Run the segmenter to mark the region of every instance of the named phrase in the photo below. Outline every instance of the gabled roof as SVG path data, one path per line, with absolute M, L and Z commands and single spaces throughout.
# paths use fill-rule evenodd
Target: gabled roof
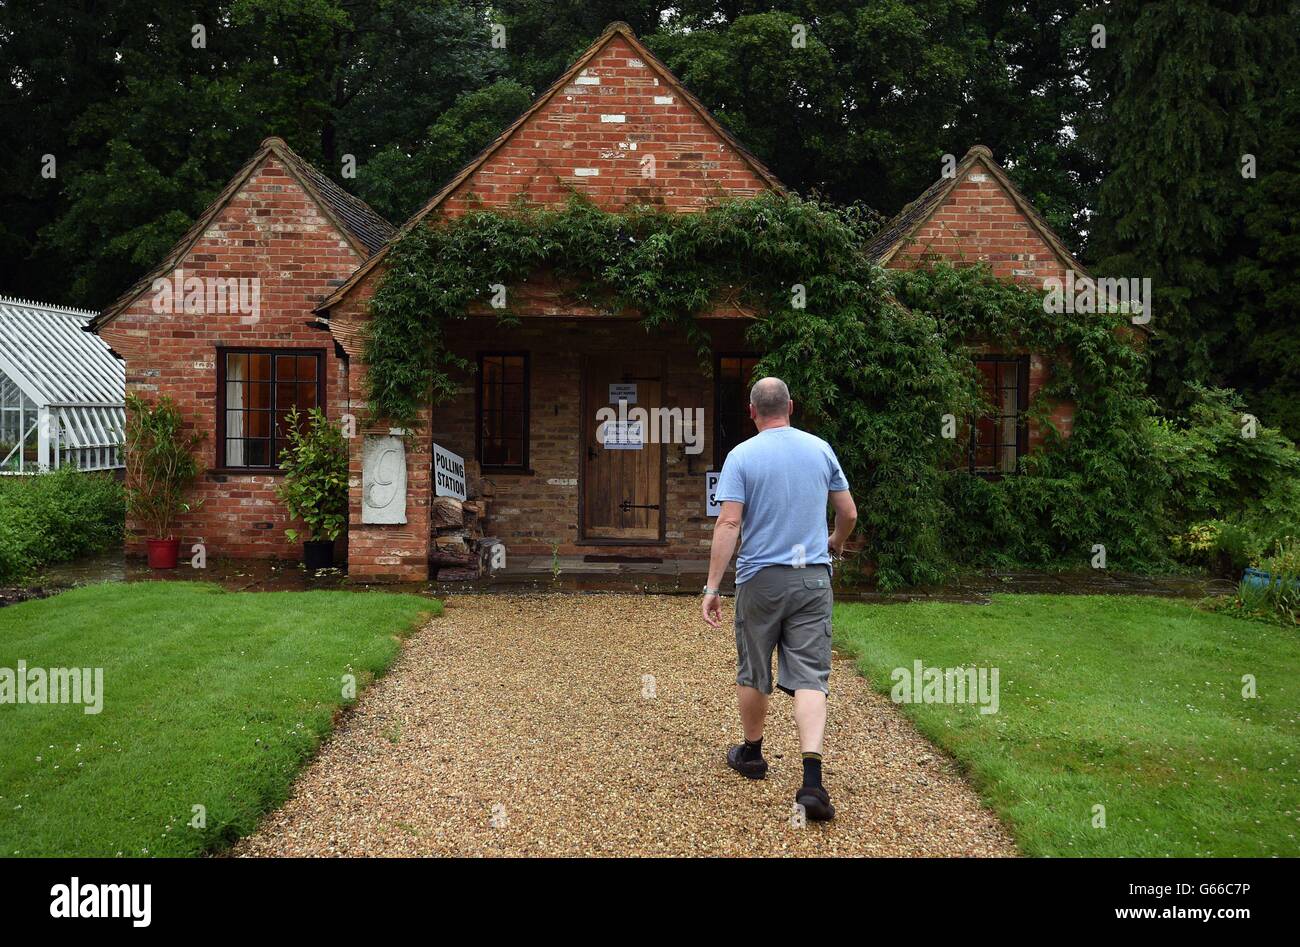
M 785 188 L 772 172 L 755 156 L 737 140 L 652 52 L 641 43 L 630 26 L 621 20 L 609 25 L 578 59 L 513 122 L 499 136 L 441 187 L 428 202 L 406 221 L 389 240 L 387 245 L 374 254 L 351 275 L 349 279 L 316 308 L 315 312 L 323 312 L 335 305 L 383 259 L 391 246 L 432 213 L 463 183 L 512 137 L 514 133 L 576 78 L 616 34 L 623 37 L 643 61 L 658 73 L 665 85 L 672 90 L 773 190 L 784 192 Z
M 154 280 L 172 272 L 198 242 L 216 217 L 244 186 L 268 156 L 273 155 L 286 167 L 340 233 L 362 258 L 368 257 L 385 244 L 395 231 L 394 226 L 378 214 L 363 201 L 349 193 L 299 156 L 279 137 L 269 137 L 228 183 L 160 263 L 134 284 L 119 298 L 91 321 L 91 330 L 96 331 L 112 320 L 153 284 Z
M 94 312 L 0 297 L 0 372 L 8 376 L 36 405 L 100 403 L 121 404 L 124 400 L 125 372 L 123 364 L 113 356 L 104 341 L 85 330 Z
M 983 145 L 974 145 L 966 154 L 951 177 L 941 177 L 885 224 L 866 246 L 865 251 L 871 260 L 884 266 L 933 215 L 947 200 L 952 190 L 975 164 L 981 164 L 1007 193 L 1020 212 L 1067 269 L 1086 275 L 1086 270 L 994 160 L 990 149 Z

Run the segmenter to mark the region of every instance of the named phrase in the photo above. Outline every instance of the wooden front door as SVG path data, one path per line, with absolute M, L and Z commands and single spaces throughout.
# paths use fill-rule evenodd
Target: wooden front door
M 583 455 L 582 487 L 583 497 L 582 535 L 584 539 L 614 542 L 658 541 L 663 538 L 664 508 L 664 450 L 647 421 L 637 430 L 634 424 L 605 423 L 599 411 L 606 407 L 618 413 L 620 396 L 628 399 L 627 411 L 637 408 L 653 409 L 663 406 L 663 359 L 657 354 L 609 355 L 587 357 L 584 368 Z M 599 435 L 603 425 L 604 443 Z

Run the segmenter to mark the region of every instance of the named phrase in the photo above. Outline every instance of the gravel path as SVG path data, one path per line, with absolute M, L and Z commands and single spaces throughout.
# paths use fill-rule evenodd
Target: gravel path
M 714 632 L 699 619 L 696 598 L 631 595 L 456 595 L 448 600 L 445 613 L 411 638 L 389 674 L 369 688 L 299 779 L 291 799 L 234 849 L 236 855 L 1015 855 L 1009 835 L 960 777 L 949 760 L 925 741 L 887 699 L 871 691 L 846 659 L 835 661 L 824 779 L 839 813 L 831 824 L 791 824 L 792 802 L 801 771 L 789 697 L 775 692 L 764 746 L 772 767 L 765 782 L 747 781 L 725 767 L 724 748 L 740 738 L 734 698 L 734 642 L 730 626 Z

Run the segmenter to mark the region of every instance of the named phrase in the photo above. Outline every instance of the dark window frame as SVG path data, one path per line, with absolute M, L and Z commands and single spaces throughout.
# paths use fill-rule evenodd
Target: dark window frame
M 329 410 L 326 395 L 326 348 L 318 348 L 251 346 L 232 345 L 216 347 L 217 404 L 214 471 L 238 474 L 256 473 L 263 474 L 282 474 L 278 463 L 279 451 L 282 446 L 277 444 L 274 401 L 276 381 L 276 356 L 314 357 L 317 361 L 316 381 L 317 391 L 317 404 L 328 418 Z M 247 465 L 232 466 L 226 462 L 227 400 L 227 355 L 256 355 L 265 354 L 271 356 L 271 407 L 270 465 Z
M 476 354 L 475 405 L 474 422 L 475 436 L 475 457 L 482 472 L 528 474 L 532 472 L 530 466 L 531 418 L 531 353 L 526 350 L 482 350 Z M 483 462 L 483 396 L 484 374 L 483 367 L 485 358 L 506 358 L 511 357 L 522 358 L 523 364 L 523 425 L 523 433 L 520 464 L 487 464 Z
M 1017 395 L 1016 416 L 1016 464 L 1012 471 L 996 470 L 998 448 L 1003 445 L 997 443 L 993 445 L 995 470 L 977 470 L 976 458 L 978 418 L 969 418 L 968 457 L 968 470 L 971 474 L 994 480 L 1019 472 L 1019 461 L 1027 453 L 1028 435 L 1028 421 L 1027 414 L 1029 398 L 1028 393 L 1029 355 L 977 354 L 971 357 L 978 369 L 979 363 L 1015 364 L 1017 369 L 1016 386 Z
M 715 351 L 714 360 L 713 408 L 714 420 L 712 433 L 713 439 L 713 470 L 720 471 L 725 461 L 725 455 L 723 451 L 723 414 L 721 410 L 722 396 L 722 359 L 762 359 L 762 353 L 751 351 Z M 750 386 L 749 379 L 744 379 L 745 394 L 747 395 Z

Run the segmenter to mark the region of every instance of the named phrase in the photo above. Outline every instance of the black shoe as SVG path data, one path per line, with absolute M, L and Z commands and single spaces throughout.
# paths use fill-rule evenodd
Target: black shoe
M 727 765 L 744 776 L 751 779 L 764 779 L 768 768 L 768 763 L 761 755 L 756 759 L 751 760 L 743 758 L 744 744 L 731 747 L 727 754 Z
M 796 792 L 795 802 L 804 807 L 806 818 L 812 821 L 828 821 L 834 818 L 835 810 L 825 789 L 820 787 L 803 787 Z

